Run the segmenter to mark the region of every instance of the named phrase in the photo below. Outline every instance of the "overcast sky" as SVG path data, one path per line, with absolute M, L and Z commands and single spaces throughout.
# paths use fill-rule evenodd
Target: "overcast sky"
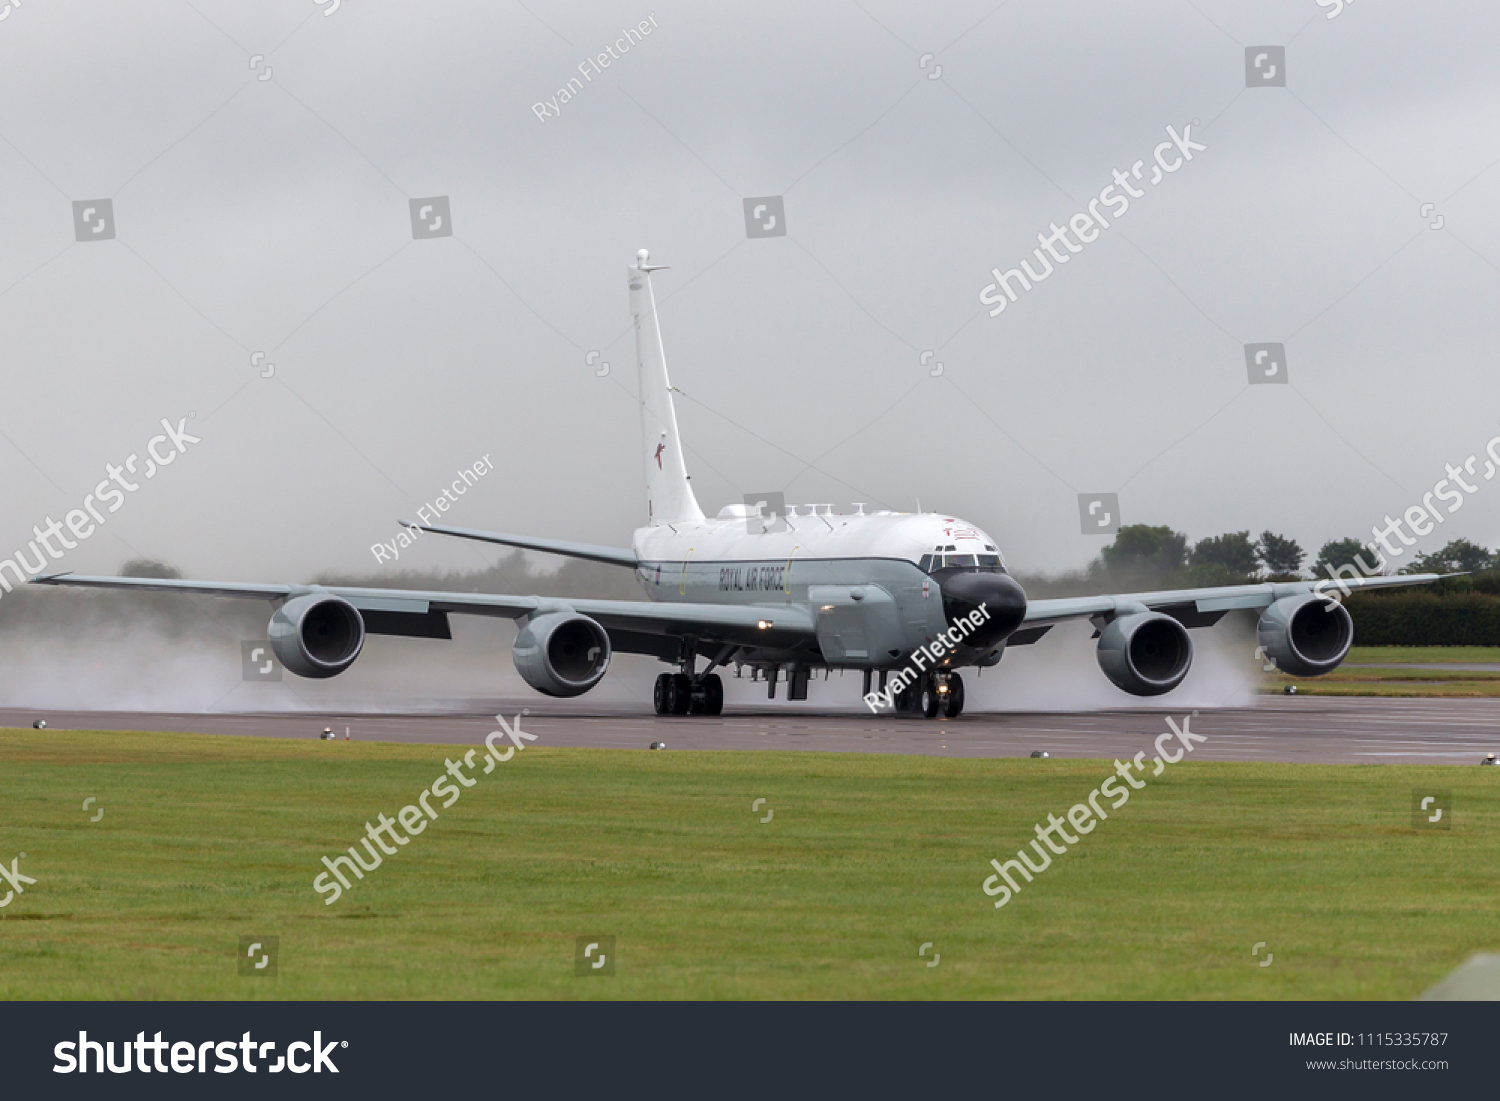
M 0 26 L 0 557 L 20 547 L 49 515 L 59 520 L 168 420 L 200 436 L 56 568 L 111 573 L 132 553 L 166 558 L 198 578 L 284 580 L 375 565 L 369 548 L 485 453 L 498 467 L 447 516 L 456 525 L 623 545 L 646 513 L 625 269 L 640 246 L 652 249 L 669 366 L 697 493 L 710 514 L 749 491 L 785 490 L 788 501 L 940 509 L 980 524 L 1025 571 L 1080 567 L 1104 540 L 1080 533 L 1078 493 L 1117 492 L 1124 522 L 1168 523 L 1196 537 L 1244 528 L 1286 531 L 1310 550 L 1402 511 L 1500 431 L 1496 354 L 1500 347 L 1500 12 L 1493 4 L 1315 0 L 947 3 L 612 3 L 176 0 L 11 0 Z M 978 301 L 994 267 L 1010 268 L 1139 159 L 1149 175 L 1123 217 L 995 318 Z M 1500 545 L 1500 485 L 1481 488 L 1424 546 L 1459 536 Z M 640 21 L 656 25 L 543 122 L 534 110 Z M 1286 384 L 1249 385 L 1244 344 L 1284 343 Z M 1188 125 L 1203 150 L 1153 186 L 1152 149 Z M 425 539 L 400 565 L 473 567 L 487 551 Z M 785 235 L 748 238 L 743 199 L 782 196 Z M 415 239 L 409 200 L 447 197 L 451 235 Z M 1247 47 L 1285 47 L 1279 77 L 1247 89 Z

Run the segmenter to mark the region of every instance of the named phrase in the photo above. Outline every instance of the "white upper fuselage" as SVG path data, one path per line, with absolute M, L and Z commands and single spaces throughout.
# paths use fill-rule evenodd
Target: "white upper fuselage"
M 856 584 L 864 579 L 853 563 L 875 559 L 893 559 L 918 564 L 924 556 L 938 554 L 999 555 L 995 541 L 974 525 L 957 518 L 928 513 L 918 514 L 888 512 L 833 514 L 831 505 L 801 506 L 765 531 L 765 522 L 741 506 L 728 506 L 715 518 L 674 522 L 636 529 L 631 545 L 644 567 L 686 566 L 696 574 L 698 568 L 717 564 L 731 569 L 735 563 L 787 563 L 816 560 L 826 563 L 849 559 L 852 571 L 847 583 Z M 655 599 L 672 599 L 676 592 L 659 592 L 653 587 L 647 589 Z M 734 589 L 745 591 L 744 578 Z

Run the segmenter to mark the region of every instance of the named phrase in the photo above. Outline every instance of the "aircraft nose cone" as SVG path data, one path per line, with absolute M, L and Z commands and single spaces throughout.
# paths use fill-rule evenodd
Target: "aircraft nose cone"
M 993 646 L 1011 635 L 1024 620 L 1028 601 L 1022 587 L 1009 575 L 992 573 L 960 573 L 950 577 L 940 585 L 950 623 L 982 607 L 989 616 L 983 624 L 967 636 L 966 641 L 977 649 Z

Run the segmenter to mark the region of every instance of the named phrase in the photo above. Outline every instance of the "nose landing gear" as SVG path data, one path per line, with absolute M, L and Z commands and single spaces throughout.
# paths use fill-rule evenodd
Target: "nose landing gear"
M 962 712 L 964 705 L 964 688 L 961 676 L 957 672 L 926 674 L 919 681 L 897 692 L 894 701 L 896 714 L 920 715 L 928 719 L 940 716 L 946 718 L 957 718 Z
M 940 714 L 946 718 L 957 718 L 962 712 L 964 705 L 964 685 L 961 677 L 957 672 L 946 674 L 946 691 L 942 691 L 940 685 Z

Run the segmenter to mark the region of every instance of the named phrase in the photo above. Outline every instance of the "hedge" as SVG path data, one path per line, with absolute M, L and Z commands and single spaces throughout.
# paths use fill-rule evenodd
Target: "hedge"
M 1436 594 L 1423 592 L 1374 595 L 1356 594 L 1343 601 L 1354 622 L 1354 646 L 1500 646 L 1500 596 L 1477 592 Z

